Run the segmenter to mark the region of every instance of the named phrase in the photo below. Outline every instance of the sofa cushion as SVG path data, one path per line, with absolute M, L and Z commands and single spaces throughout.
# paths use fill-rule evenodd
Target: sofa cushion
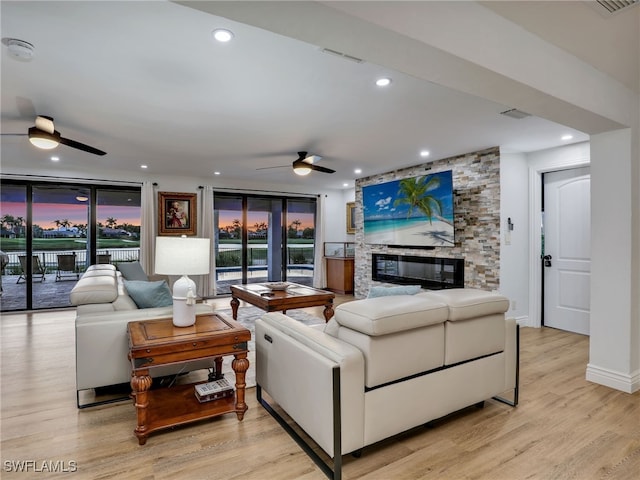
M 439 323 L 434 325 L 378 336 L 367 335 L 348 328 L 339 328 L 338 338 L 359 348 L 365 357 L 365 386 L 370 389 L 386 383 L 444 366 L 445 330 L 444 323 Z
M 107 303 L 113 302 L 118 297 L 117 279 L 114 274 L 106 275 L 97 275 L 93 276 L 85 274 L 76 284 L 70 293 L 70 301 L 72 305 Z
M 495 314 L 471 319 L 445 322 L 445 364 L 450 365 L 503 351 L 505 344 L 505 321 L 504 314 Z
M 478 289 L 468 288 L 457 288 L 421 293 L 417 295 L 430 298 L 441 301 L 448 305 L 448 321 L 454 321 L 463 320 L 480 317 L 493 314 L 498 314 L 506 312 L 509 308 L 509 300 L 504 296 L 494 292 L 490 292 Z
M 89 272 L 101 272 L 101 274 L 103 274 L 109 272 L 114 272 L 116 271 L 116 267 L 114 265 L 110 264 L 96 264 L 88 267 L 85 273 L 85 275 Z
M 397 332 L 444 322 L 447 318 L 449 311 L 447 305 L 439 300 L 417 295 L 400 295 L 391 297 L 382 297 L 358 300 L 341 304 L 335 309 L 335 319 L 341 325 L 366 334 L 374 336 Z
M 81 278 L 100 277 L 98 276 L 117 277 L 117 273 L 115 267 L 112 269 L 93 269 L 90 267 L 82 276 Z
M 141 264 L 137 261 L 133 262 L 122 262 L 117 265 L 118 270 L 121 272 L 124 279 L 134 281 L 150 281 L 147 275 L 142 268 Z
M 401 286 L 386 287 L 382 286 L 372 286 L 369 291 L 367 298 L 375 298 L 383 296 L 402 295 L 413 295 L 418 293 L 422 290 L 420 285 L 403 285 Z
M 152 282 L 142 281 L 134 281 L 124 280 L 124 284 L 128 294 L 140 309 L 171 306 L 173 303 L 172 296 L 167 284 L 163 281 Z

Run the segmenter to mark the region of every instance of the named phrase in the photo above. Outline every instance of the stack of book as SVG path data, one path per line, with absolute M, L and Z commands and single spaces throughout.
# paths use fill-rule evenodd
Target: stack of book
M 200 403 L 228 397 L 234 395 L 234 387 L 224 378 L 210 382 L 196 385 L 195 388 L 195 395 Z

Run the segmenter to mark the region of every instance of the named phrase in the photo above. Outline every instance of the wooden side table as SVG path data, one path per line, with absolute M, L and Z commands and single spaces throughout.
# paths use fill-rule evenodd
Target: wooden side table
M 155 431 L 233 412 L 242 420 L 247 407 L 245 400 L 245 374 L 249 366 L 247 344 L 251 337 L 250 330 L 220 313 L 197 315 L 195 325 L 188 327 L 174 327 L 171 318 L 128 322 L 129 344 L 129 358 L 132 364 L 132 374 L 131 385 L 137 413 L 137 425 L 134 431 L 140 445 L 144 445 L 149 434 Z M 222 356 L 233 355 L 232 367 L 236 376 L 235 395 L 221 399 L 200 403 L 195 395 L 195 384 L 179 385 L 150 391 L 152 383 L 149 368 L 207 358 L 212 358 L 215 365 L 215 378 L 221 378 Z

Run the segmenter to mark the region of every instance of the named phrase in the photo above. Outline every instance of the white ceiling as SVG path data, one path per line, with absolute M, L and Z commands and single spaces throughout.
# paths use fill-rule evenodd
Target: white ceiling
M 320 47 L 171 2 L 1 2 L 2 37 L 23 39 L 35 45 L 35 55 L 30 62 L 15 60 L 2 46 L 1 67 L 1 133 L 25 133 L 34 123 L 35 114 L 52 116 L 62 136 L 105 150 L 108 155 L 100 157 L 62 146 L 49 153 L 32 147 L 25 137 L 2 135 L 2 171 L 58 168 L 66 173 L 117 172 L 134 180 L 155 175 L 194 176 L 219 182 L 257 180 L 270 183 L 305 185 L 310 190 L 353 186 L 353 179 L 426 161 L 417 154 L 427 148 L 434 160 L 494 146 L 513 152 L 528 152 L 561 145 L 561 135 L 572 133 L 574 142 L 589 139 L 585 133 L 533 116 L 518 121 L 499 114 L 512 107 L 465 94 L 367 62 L 357 63 L 322 52 Z M 290 167 L 300 149 L 322 156 L 321 164 L 337 171 L 332 175 L 314 172 L 306 178 L 294 175 Z M 218 44 L 210 38 L 213 28 L 230 28 L 236 36 L 230 44 Z M 382 89 L 373 84 L 380 75 L 393 78 L 392 86 Z M 608 75 L 625 75 L 626 70 L 609 66 Z M 50 158 L 53 153 L 61 158 L 53 167 Z M 290 2 L 279 5 L 285 15 Z M 262 167 L 281 166 L 286 168 L 256 170 Z M 500 14 L 502 6 L 490 5 Z M 533 25 L 524 27 L 537 34 Z

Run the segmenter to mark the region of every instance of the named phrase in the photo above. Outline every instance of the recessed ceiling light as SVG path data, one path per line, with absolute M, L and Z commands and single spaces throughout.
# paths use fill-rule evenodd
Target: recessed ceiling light
M 224 43 L 228 42 L 232 39 L 234 35 L 230 30 L 224 29 L 217 29 L 212 32 L 214 38 L 219 42 Z
M 141 167 L 139 168 L 146 169 L 148 168 L 147 165 L 143 165 L 145 164 L 139 166 Z
M 343 187 L 348 187 L 349 185 L 349 184 L 345 182 L 344 184 L 343 182 Z
M 80 202 L 86 202 L 88 199 L 88 197 L 83 195 L 78 195 L 77 197 L 76 195 L 76 200 Z
M 362 170 L 359 168 L 355 169 L 354 172 L 355 174 L 359 174 L 362 173 Z
M 215 170 L 214 175 L 219 175 L 222 173 L 218 171 L 216 171 Z
M 391 80 L 392 79 L 384 77 L 386 78 L 381 78 L 377 80 L 376 81 L 376 85 L 382 87 L 387 86 L 391 84 Z
M 574 137 L 572 135 L 568 134 L 561 136 L 561 140 L 570 140 Z
M 423 157 L 428 157 L 430 154 L 431 153 L 427 150 L 424 150 L 420 151 L 420 156 Z
M 51 161 L 55 162 L 59 161 L 59 157 L 57 156 L 53 156 L 49 159 L 51 159 Z

